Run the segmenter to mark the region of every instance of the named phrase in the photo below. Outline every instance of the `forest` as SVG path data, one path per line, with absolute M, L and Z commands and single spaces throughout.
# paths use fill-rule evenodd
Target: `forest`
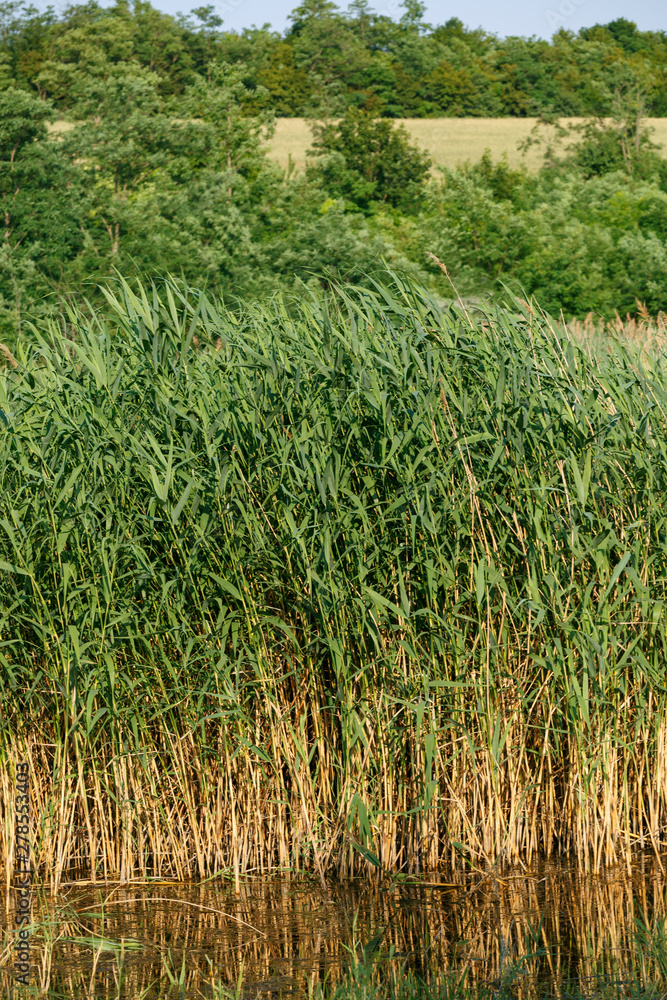
M 0 198 L 3 220 L 0 260 L 0 340 L 11 348 L 37 322 L 85 300 L 101 303 L 98 286 L 120 272 L 127 277 L 166 273 L 232 298 L 330 284 L 330 278 L 362 283 L 383 261 L 425 283 L 445 300 L 456 292 L 471 301 L 494 298 L 510 288 L 569 318 L 664 310 L 667 282 L 667 165 L 644 120 L 667 113 L 667 32 L 641 32 L 625 18 L 578 32 L 557 31 L 552 40 L 496 37 L 452 19 L 437 28 L 424 23 L 424 5 L 407 0 L 396 20 L 374 13 L 360 0 L 342 12 L 328 0 L 310 0 L 295 9 L 284 35 L 265 27 L 227 33 L 211 5 L 175 19 L 140 1 L 103 8 L 94 2 L 46 13 L 12 2 L 0 6 Z M 532 116 L 562 135 L 557 150 L 537 126 L 534 140 L 544 145 L 544 167 L 536 174 L 485 157 L 454 169 L 435 168 L 425 152 L 413 146 L 396 116 Z M 265 149 L 277 116 L 307 115 L 315 143 L 305 171 L 279 169 Z M 427 253 L 446 263 L 447 277 Z
M 122 0 L 107 8 L 93 2 L 67 7 L 60 16 L 11 0 L 0 5 L 0 60 L 3 81 L 53 101 L 58 110 L 78 112 L 87 80 L 132 67 L 153 73 L 161 98 L 182 96 L 200 75 L 208 78 L 210 64 L 219 61 L 242 67 L 242 79 L 249 92 L 248 103 L 256 110 L 268 107 L 279 117 L 341 114 L 348 108 L 360 108 L 384 117 L 503 116 L 561 115 L 565 117 L 612 114 L 619 85 L 641 84 L 655 116 L 667 116 L 667 31 L 642 32 L 625 17 L 573 33 L 561 28 L 550 41 L 517 37 L 500 38 L 450 17 L 444 25 L 434 26 L 424 23 L 425 6 L 418 0 L 403 0 L 397 20 L 371 10 L 366 0 L 354 0 L 344 12 L 329 0 L 306 0 L 292 12 L 284 35 L 267 24 L 238 32 L 227 32 L 213 5 L 197 7 L 188 16 L 175 18 L 160 12 L 143 0 Z

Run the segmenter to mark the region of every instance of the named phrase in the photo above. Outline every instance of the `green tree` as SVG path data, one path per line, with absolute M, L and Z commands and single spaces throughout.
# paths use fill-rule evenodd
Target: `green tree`
M 347 94 L 349 77 L 365 67 L 369 57 L 362 40 L 351 28 L 350 23 L 330 0 L 306 0 L 290 14 L 292 24 L 285 37 L 294 50 L 294 63 L 296 67 L 306 73 L 311 83 L 311 96 L 306 113 L 313 117 L 327 117 L 344 113 L 348 103 Z
M 311 94 L 311 80 L 306 70 L 295 65 L 293 47 L 283 41 L 273 47 L 266 64 L 259 72 L 257 77 L 258 81 L 266 90 L 269 97 L 270 105 L 277 115 L 283 117 L 293 117 L 299 115 L 309 105 Z
M 2 68 L 2 85 L 8 85 L 12 82 L 25 89 L 31 89 L 47 54 L 49 42 L 56 19 L 52 6 L 45 11 L 40 11 L 32 5 L 27 5 L 19 0 L 5 0 L 0 6 L 0 64 Z
M 472 79 L 469 70 L 465 67 L 457 69 L 448 62 L 443 60 L 429 75 L 426 79 L 426 97 L 433 105 L 435 113 L 455 117 L 475 115 L 479 104 L 479 92 Z
M 221 17 L 215 13 L 215 7 L 211 5 L 205 5 L 193 9 L 191 13 L 196 19 L 198 23 L 196 28 L 189 19 L 182 22 L 185 29 L 184 42 L 187 46 L 193 68 L 198 73 L 206 74 L 206 67 L 215 59 L 219 45 L 221 35 L 220 28 L 223 22 Z
M 313 155 L 317 160 L 309 169 L 310 176 L 319 180 L 327 191 L 336 197 L 341 197 L 359 208 L 369 210 L 373 201 L 412 210 L 418 202 L 431 161 L 429 156 L 411 144 L 405 128 L 385 119 L 377 119 L 361 111 L 350 109 L 338 123 L 327 123 L 314 126 Z
M 651 93 L 651 77 L 642 61 L 621 59 L 600 73 L 596 83 L 600 96 L 600 103 L 606 114 L 586 118 L 584 122 L 574 127 L 581 139 L 571 148 L 573 161 L 588 177 L 622 169 L 630 175 L 649 176 L 660 169 L 660 159 L 656 154 L 658 147 L 652 143 L 645 119 L 650 107 Z
M 80 172 L 63 154 L 62 144 L 49 139 L 46 123 L 55 118 L 54 107 L 36 97 L 11 88 L 0 94 L 0 208 L 2 227 L 0 245 L 0 323 L 5 329 L 2 336 L 20 334 L 24 309 L 61 285 L 69 263 L 75 258 L 82 244 L 81 217 Z
M 165 187 L 158 197 L 161 218 L 164 222 L 164 246 L 170 270 L 181 270 L 198 280 L 204 278 L 218 288 L 252 289 L 262 285 L 262 271 L 267 272 L 262 247 L 262 222 L 266 215 L 265 198 L 275 196 L 275 181 L 280 175 L 279 169 L 267 161 L 265 143 L 273 128 L 273 116 L 271 112 L 249 113 L 267 97 L 263 88 L 249 88 L 244 84 L 245 66 L 216 61 L 209 67 L 210 79 L 198 78 L 177 105 L 179 115 L 195 118 L 197 143 L 190 141 L 188 169 L 172 187 Z
M 263 88 L 250 89 L 244 82 L 244 68 L 242 64 L 234 66 L 224 62 L 215 62 L 209 69 L 210 79 L 199 78 L 186 92 L 181 108 L 183 112 L 193 116 L 205 124 L 211 140 L 207 165 L 215 169 L 224 169 L 231 172 L 242 172 L 247 175 L 255 173 L 260 169 L 265 159 L 264 144 L 273 133 L 275 126 L 273 111 L 261 110 L 255 114 L 249 113 L 250 109 L 254 109 L 268 97 L 268 92 Z
M 116 258 L 121 248 L 121 240 L 148 211 L 147 203 L 170 174 L 182 174 L 190 164 L 206 155 L 207 137 L 199 123 L 177 119 L 166 111 L 164 101 L 159 92 L 159 76 L 136 66 L 120 64 L 117 72 L 105 79 L 91 77 L 81 87 L 76 109 L 82 120 L 65 138 L 63 144 L 72 158 L 84 164 L 87 177 L 89 198 L 87 233 L 98 254 Z
M 63 108 L 71 108 L 78 98 L 79 92 L 87 87 L 90 79 L 105 79 L 123 65 L 132 62 L 134 26 L 126 3 L 106 11 L 94 1 L 84 6 L 69 8 L 62 21 L 54 25 L 49 40 L 47 55 L 33 81 L 41 96 L 47 97 Z

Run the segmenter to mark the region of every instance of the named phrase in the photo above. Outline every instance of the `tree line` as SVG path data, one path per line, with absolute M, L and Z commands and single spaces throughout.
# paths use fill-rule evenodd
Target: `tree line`
M 372 11 L 366 0 L 353 0 L 345 11 L 329 0 L 306 0 L 291 13 L 287 30 L 282 34 L 267 24 L 239 32 L 226 32 L 212 5 L 195 8 L 189 15 L 174 17 L 162 13 L 143 0 L 119 0 L 107 9 L 92 1 L 67 7 L 61 14 L 11 0 L 0 5 L 0 83 L 17 86 L 51 101 L 61 112 L 76 109 L 87 80 L 104 78 L 113 67 L 128 64 L 157 75 L 161 97 L 182 95 L 198 76 L 207 77 L 211 64 L 221 61 L 242 67 L 242 80 L 255 97 L 255 111 L 269 107 L 277 116 L 318 116 L 359 108 L 383 117 L 609 115 L 625 88 L 640 87 L 652 115 L 667 116 L 667 32 L 640 30 L 624 17 L 574 33 L 561 27 L 550 40 L 518 37 L 501 38 L 452 18 L 437 26 L 426 24 L 421 0 L 404 0 L 398 19 Z
M 329 283 L 332 277 L 363 283 L 382 260 L 417 276 L 447 300 L 453 287 L 428 252 L 444 261 L 459 293 L 470 298 L 499 295 L 506 285 L 536 297 L 547 309 L 573 316 L 667 309 L 667 165 L 643 123 L 650 91 L 628 60 L 606 117 L 590 113 L 555 145 L 544 142 L 544 168 L 536 175 L 492 161 L 489 155 L 453 170 L 436 169 L 425 152 L 413 146 L 405 129 L 372 106 L 349 104 L 331 116 L 322 103 L 312 123 L 314 145 L 305 171 L 283 170 L 266 155 L 277 109 L 270 88 L 254 81 L 252 64 L 229 46 L 256 36 L 222 34 L 210 8 L 195 11 L 201 26 L 162 15 L 145 3 L 103 9 L 94 4 L 67 10 L 60 19 L 28 9 L 21 28 L 5 34 L 0 110 L 0 339 L 5 345 L 35 332 L 46 316 L 66 316 L 68 304 L 103 300 L 98 286 L 116 276 L 170 274 L 228 297 L 260 296 Z M 432 36 L 412 24 L 420 11 L 410 6 L 396 29 L 419 46 Z M 314 18 L 341 17 L 326 6 Z M 551 122 L 551 135 L 564 127 Z

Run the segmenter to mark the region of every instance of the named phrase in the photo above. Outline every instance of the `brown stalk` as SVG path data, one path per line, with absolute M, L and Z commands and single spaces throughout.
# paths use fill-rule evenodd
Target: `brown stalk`
M 0 342 L 0 356 L 2 356 L 10 367 L 14 368 L 18 368 L 18 362 L 8 347 L 4 344 Z

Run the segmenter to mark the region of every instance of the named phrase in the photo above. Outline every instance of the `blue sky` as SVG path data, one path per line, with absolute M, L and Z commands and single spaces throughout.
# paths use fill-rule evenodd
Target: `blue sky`
M 487 30 L 502 35 L 516 34 L 549 38 L 561 27 L 575 31 L 584 26 L 607 22 L 617 17 L 625 17 L 636 22 L 641 29 L 667 29 L 667 5 L 664 0 L 545 0 L 519 0 L 511 3 L 488 0 L 468 0 L 464 2 L 431 2 L 427 1 L 427 20 L 434 24 L 443 23 L 451 16 L 459 17 L 469 27 L 482 27 Z M 227 30 L 244 28 L 269 22 L 276 29 L 283 30 L 287 22 L 287 16 L 299 0 L 197 0 L 152 0 L 153 5 L 169 13 L 187 12 L 192 8 L 209 2 L 213 3 Z M 400 15 L 399 0 L 378 0 L 370 6 L 395 18 Z M 345 7 L 348 0 L 339 0 L 339 6 Z

